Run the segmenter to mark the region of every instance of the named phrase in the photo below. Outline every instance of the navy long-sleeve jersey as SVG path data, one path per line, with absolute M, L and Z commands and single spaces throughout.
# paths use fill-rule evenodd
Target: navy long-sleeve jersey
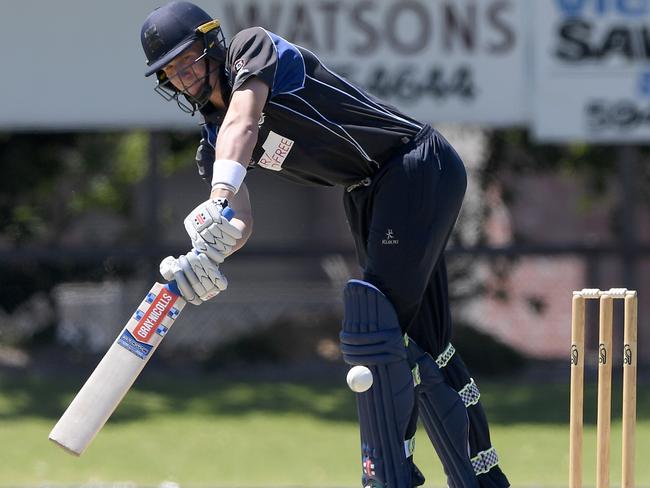
M 253 27 L 242 31 L 234 36 L 228 49 L 224 68 L 225 94 L 227 98 L 248 79 L 255 76 L 269 86 L 269 97 L 259 122 L 259 136 L 248 168 L 259 167 L 278 172 L 278 175 L 300 183 L 323 185 L 351 185 L 370 175 L 401 146 L 408 142 L 424 125 L 401 113 L 396 109 L 376 99 L 329 69 L 312 53 L 260 27 Z M 209 108 L 203 112 L 206 123 L 203 127 L 203 138 L 214 149 L 219 123 L 224 115 Z M 205 179 L 209 179 L 212 168 L 206 160 L 203 166 Z

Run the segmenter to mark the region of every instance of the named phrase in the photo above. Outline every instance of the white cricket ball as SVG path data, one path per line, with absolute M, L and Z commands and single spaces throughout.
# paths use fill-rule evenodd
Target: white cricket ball
M 350 369 L 347 375 L 347 383 L 352 391 L 359 393 L 367 391 L 373 385 L 373 376 L 371 371 L 366 366 L 357 365 Z

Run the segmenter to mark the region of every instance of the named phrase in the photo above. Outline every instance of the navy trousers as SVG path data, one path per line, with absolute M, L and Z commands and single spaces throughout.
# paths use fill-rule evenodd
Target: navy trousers
M 415 138 L 381 166 L 367 186 L 359 186 L 344 195 L 345 210 L 355 241 L 358 258 L 364 274 L 363 279 L 379 288 L 389 299 L 396 309 L 402 330 L 435 359 L 449 346 L 452 328 L 444 250 L 459 213 L 467 185 L 466 171 L 461 158 L 441 134 L 427 125 Z M 481 457 L 492 452 L 487 420 L 481 404 L 478 400 L 467 407 L 470 421 L 470 456 L 479 463 Z M 448 384 L 459 392 L 470 383 L 470 375 L 457 351 L 442 369 Z M 481 487 L 506 487 L 510 484 L 498 465 L 494 465 L 478 476 Z M 410 436 L 415 432 L 417 416 L 416 410 L 413 414 Z

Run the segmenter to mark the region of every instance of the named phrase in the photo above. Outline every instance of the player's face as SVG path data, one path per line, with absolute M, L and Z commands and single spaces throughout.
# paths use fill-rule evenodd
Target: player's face
M 192 47 L 188 49 L 175 58 L 163 68 L 164 73 L 176 89 L 194 96 L 198 95 L 202 89 L 205 72 L 205 64 L 202 59 L 203 53 L 202 43 L 195 43 Z

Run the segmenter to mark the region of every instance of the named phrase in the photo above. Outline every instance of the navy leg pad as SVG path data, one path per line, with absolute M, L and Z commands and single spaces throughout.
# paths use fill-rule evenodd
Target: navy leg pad
M 368 283 L 352 279 L 344 288 L 344 300 L 345 310 L 342 331 L 340 335 L 341 349 L 345 361 L 352 365 L 364 365 L 371 370 L 373 377 L 373 386 L 365 392 L 357 394 L 357 405 L 360 424 L 362 451 L 362 481 L 364 487 L 381 488 L 413 488 L 413 465 L 406 452 L 405 438 L 415 400 L 413 377 L 408 361 L 405 343 L 394 307 L 380 291 Z
M 425 352 L 410 339 L 408 349 L 410 360 L 418 366 L 420 381 L 417 389 L 418 405 L 421 419 L 432 443 L 442 463 L 448 478 L 448 484 L 450 488 L 479 488 L 479 483 L 470 458 L 469 449 L 469 421 L 466 408 L 460 395 L 449 385 L 445 381 L 439 367 L 431 356 Z

